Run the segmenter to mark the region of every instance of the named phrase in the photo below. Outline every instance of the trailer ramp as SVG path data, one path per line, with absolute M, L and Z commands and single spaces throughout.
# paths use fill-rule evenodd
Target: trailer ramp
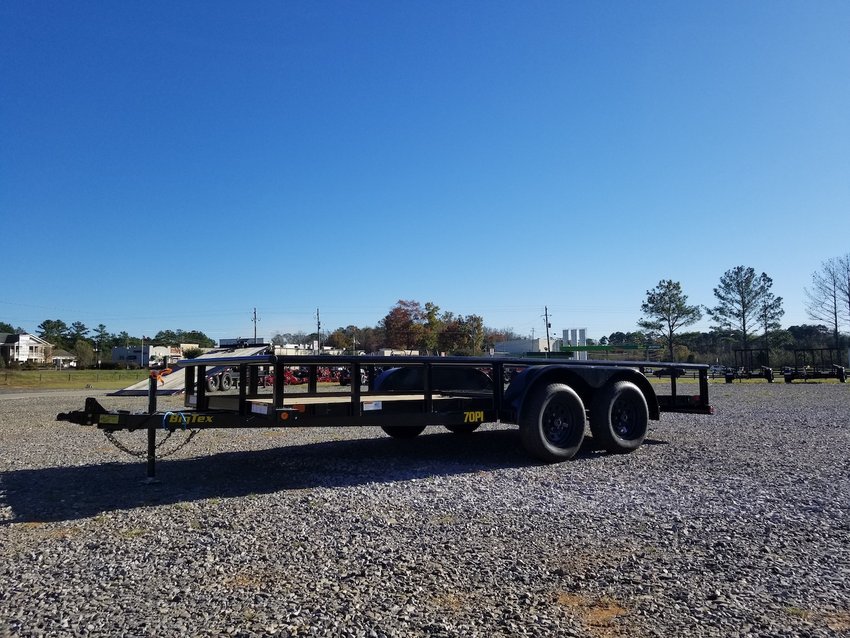
M 171 368 L 170 373 L 160 375 L 157 385 L 157 396 L 167 396 L 185 393 L 185 376 L 181 367 L 175 364 Z M 195 360 L 214 360 L 218 358 L 241 356 L 253 356 L 266 351 L 268 346 L 240 348 L 216 348 L 201 355 Z M 108 396 L 149 396 L 149 381 L 145 379 L 123 389 L 108 393 Z M 207 369 L 207 375 L 211 376 L 221 372 L 225 366 L 212 366 Z M 158 372 L 156 369 L 151 372 Z

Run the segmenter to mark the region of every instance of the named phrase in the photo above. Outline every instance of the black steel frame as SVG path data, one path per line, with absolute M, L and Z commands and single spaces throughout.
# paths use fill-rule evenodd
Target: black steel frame
M 671 395 L 656 395 L 659 412 L 712 413 L 708 397 L 708 366 L 703 364 L 556 359 L 440 357 L 309 356 L 282 356 L 262 354 L 248 357 L 242 356 L 189 359 L 178 362 L 185 375 L 185 412 L 157 412 L 156 375 L 150 376 L 148 413 L 111 412 L 104 410 L 95 399 L 87 399 L 84 411 L 59 416 L 73 422 L 95 426 L 106 431 L 147 429 L 147 477 L 154 478 L 156 430 L 264 427 L 397 426 L 448 425 L 493 422 L 517 423 L 517 414 L 505 400 L 506 383 L 494 382 L 492 391 L 435 391 L 432 379 L 435 366 L 469 366 L 489 369 L 492 380 L 506 379 L 506 372 L 533 366 L 552 366 L 572 370 L 580 376 L 591 377 L 595 372 L 609 375 L 622 368 L 641 371 L 662 370 L 670 375 Z M 421 366 L 423 370 L 423 389 L 416 392 L 375 392 L 371 390 L 378 368 Z M 344 392 L 318 392 L 319 368 L 350 366 L 352 380 L 360 379 L 361 370 L 366 370 L 369 386 L 365 392 L 356 381 Z M 238 373 L 237 392 L 210 397 L 205 382 L 207 368 L 232 367 Z M 287 367 L 308 368 L 306 391 L 286 389 L 284 378 Z M 685 395 L 678 392 L 676 377 L 682 370 L 698 375 L 699 395 Z M 260 391 L 260 368 L 270 369 L 275 376 L 271 394 Z M 389 395 L 393 398 L 379 410 L 368 410 L 373 399 L 381 400 Z

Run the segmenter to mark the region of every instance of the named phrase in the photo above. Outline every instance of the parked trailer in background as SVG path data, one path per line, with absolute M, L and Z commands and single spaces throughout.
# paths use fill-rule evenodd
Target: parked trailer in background
M 795 363 L 794 367 L 787 367 L 783 369 L 783 375 L 786 383 L 791 383 L 798 378 L 806 381 L 814 379 L 835 378 L 845 384 L 847 377 L 846 367 L 841 364 L 845 362 L 841 349 L 831 348 L 794 349 L 794 357 Z
M 415 438 L 429 426 L 442 426 L 456 434 L 470 434 L 482 424 L 494 422 L 517 425 L 524 448 L 536 458 L 549 462 L 569 460 L 579 451 L 587 425 L 598 444 L 611 453 L 628 453 L 642 445 L 650 420 L 658 420 L 662 412 L 709 414 L 708 365 L 648 362 L 577 361 L 566 359 L 517 359 L 454 357 L 278 356 L 271 354 L 244 356 L 220 354 L 213 360 L 195 359 L 179 361 L 185 372 L 185 411 L 164 413 L 156 411 L 156 392 L 150 393 L 148 413 L 132 414 L 105 410 L 94 398 L 87 399 L 83 410 L 58 415 L 58 419 L 95 426 L 105 431 L 148 429 L 148 474 L 153 475 L 153 442 L 156 429 L 279 427 L 380 426 L 388 436 L 401 439 Z M 351 384 L 345 392 L 318 388 L 320 371 L 329 367 L 348 367 L 352 378 L 365 377 L 367 385 Z M 239 372 L 235 390 L 228 393 L 206 391 L 207 366 L 227 366 Z M 659 370 L 668 371 L 670 394 L 658 395 L 645 374 Z M 307 386 L 285 386 L 285 370 L 295 365 L 307 370 Z M 261 387 L 260 378 L 263 371 L 272 371 L 272 391 Z M 696 383 L 676 381 L 680 370 L 697 374 Z
M 782 367 L 781 373 L 786 383 L 790 383 L 798 379 L 806 381 L 817 379 L 835 378 L 842 383 L 846 383 L 847 373 L 845 363 L 841 350 L 833 348 L 807 348 L 793 350 L 795 365 Z M 762 348 L 735 349 L 735 367 L 726 370 L 724 375 L 727 383 L 731 383 L 736 379 L 752 379 L 763 378 L 772 384 L 776 374 L 769 364 L 769 350 Z

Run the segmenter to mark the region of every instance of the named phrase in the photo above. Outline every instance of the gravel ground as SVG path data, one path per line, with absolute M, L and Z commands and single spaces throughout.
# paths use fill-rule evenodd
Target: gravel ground
M 394 441 L 375 429 L 206 431 L 157 466 L 159 483 L 144 483 L 145 464 L 115 449 L 98 430 L 54 421 L 56 413 L 82 407 L 84 393 L 0 394 L 0 636 L 499 636 L 574 636 L 612 638 L 640 636 L 850 636 L 850 384 L 713 384 L 714 417 L 666 415 L 652 425 L 647 444 L 631 455 L 606 455 L 587 446 L 574 461 L 553 465 L 536 464 L 521 448 L 516 429 L 490 425 L 466 438 L 431 428 L 414 441 Z M 144 410 L 144 398 L 100 397 L 108 408 Z M 143 449 L 144 434 L 121 436 L 126 445 Z M 162 409 L 180 405 L 171 399 L 159 402 Z

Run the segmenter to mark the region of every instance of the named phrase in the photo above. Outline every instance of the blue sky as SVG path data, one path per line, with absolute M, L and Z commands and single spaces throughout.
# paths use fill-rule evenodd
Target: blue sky
M 646 292 L 664 278 L 680 281 L 691 303 L 714 305 L 713 289 L 725 271 L 741 264 L 768 273 L 785 304 L 784 326 L 807 323 L 803 290 L 824 259 L 850 253 L 850 2 L 398 2 L 40 2 L 5 0 L 0 6 L 0 207 L 4 231 L 0 319 L 30 331 L 47 318 L 141 336 L 165 329 L 201 330 L 215 339 L 253 334 L 252 309 L 257 307 L 259 335 L 315 329 L 315 309 L 320 308 L 323 329 L 376 325 L 399 298 L 430 302 L 457 314 L 480 314 L 487 326 L 542 336 L 544 306 L 548 306 L 554 331 L 585 326 L 593 338 L 635 329 Z

